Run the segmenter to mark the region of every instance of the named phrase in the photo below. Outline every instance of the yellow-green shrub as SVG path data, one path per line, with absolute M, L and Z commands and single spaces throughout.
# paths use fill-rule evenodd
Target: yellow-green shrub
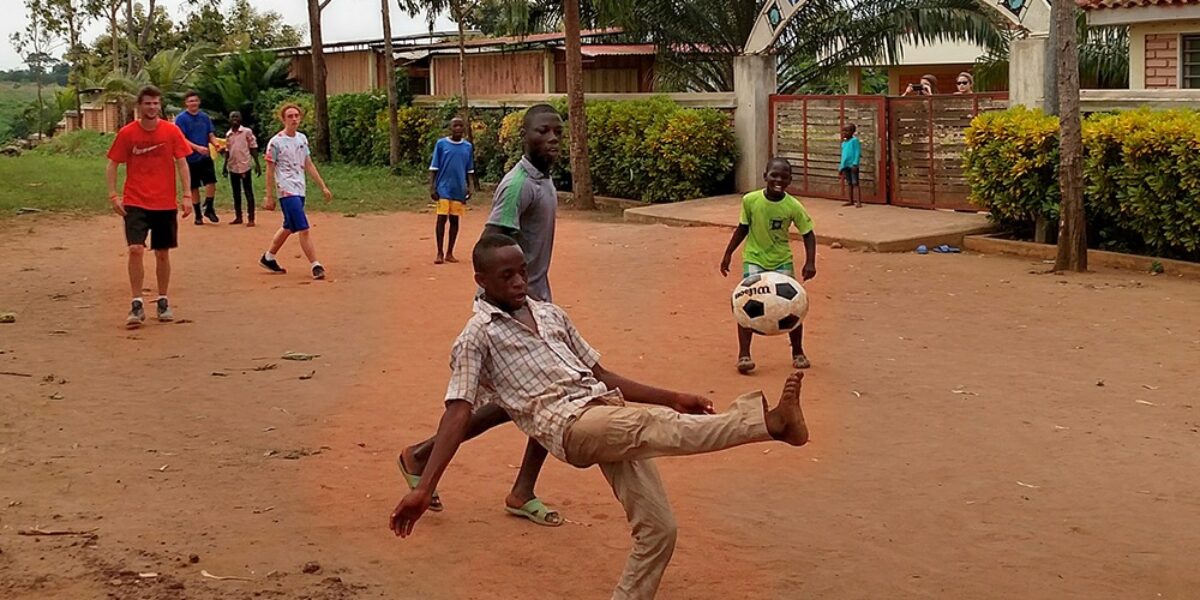
M 1151 111 L 1145 109 L 1114 114 L 1095 114 L 1083 122 L 1085 202 L 1090 246 L 1200 260 L 1200 113 L 1193 111 Z M 964 165 L 973 202 L 990 211 L 997 222 L 1020 233 L 1029 231 L 1038 215 L 1057 223 L 1059 202 L 1058 171 L 1058 118 L 1018 106 L 1003 112 L 984 113 L 975 118 L 966 133 L 967 149 Z

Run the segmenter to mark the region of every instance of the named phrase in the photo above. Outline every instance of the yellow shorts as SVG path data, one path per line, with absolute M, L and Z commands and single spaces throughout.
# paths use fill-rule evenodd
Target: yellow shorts
M 441 199 L 437 201 L 436 215 L 446 215 L 460 217 L 464 215 L 466 211 L 465 206 L 465 202 L 457 200 Z

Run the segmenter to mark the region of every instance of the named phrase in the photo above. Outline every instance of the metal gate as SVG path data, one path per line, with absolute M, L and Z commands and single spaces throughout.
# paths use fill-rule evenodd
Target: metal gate
M 854 123 L 862 146 L 860 172 L 863 201 L 926 208 L 977 210 L 968 200 L 969 190 L 962 168 L 966 129 L 974 116 L 981 112 L 1004 109 L 1007 105 L 1007 93 L 988 94 L 899 97 L 867 96 L 772 96 L 770 101 L 772 153 L 790 159 L 793 167 L 792 191 L 801 196 L 838 199 L 846 197 L 846 190 L 838 172 L 841 150 L 841 129 L 845 124 Z
M 860 181 L 863 202 L 887 203 L 886 182 L 886 99 L 881 96 L 797 96 L 774 95 L 770 98 L 772 154 L 789 158 L 793 168 L 793 183 L 791 188 L 799 196 L 830 198 L 845 198 L 846 192 L 838 171 L 841 154 L 841 130 L 847 123 L 855 123 L 862 146 Z
M 965 131 L 974 117 L 981 112 L 1007 108 L 1007 93 L 991 94 L 895 97 L 887 98 L 889 177 L 889 200 L 892 204 L 915 207 L 961 210 L 979 210 L 968 199 L 970 190 L 963 171 L 963 160 L 965 149 Z

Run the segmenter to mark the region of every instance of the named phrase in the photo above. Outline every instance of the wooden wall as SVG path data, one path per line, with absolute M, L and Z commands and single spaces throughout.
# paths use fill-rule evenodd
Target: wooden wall
M 328 95 L 368 92 L 383 85 L 385 74 L 386 63 L 381 54 L 371 50 L 362 50 L 349 52 L 327 53 L 325 57 L 327 76 L 326 84 Z M 302 88 L 309 91 L 313 90 L 312 73 L 312 58 L 309 54 L 293 56 L 290 75 L 297 80 Z M 373 74 L 377 83 L 372 85 Z
M 586 93 L 644 93 L 653 91 L 654 56 L 602 56 L 584 60 L 584 88 Z M 562 52 L 556 52 L 553 93 L 566 93 L 566 73 L 565 58 Z
M 507 94 L 545 93 L 545 62 L 549 51 L 538 51 L 467 55 L 466 60 L 467 94 L 472 97 Z M 431 58 L 431 68 L 433 83 L 432 96 L 449 96 L 458 95 L 460 86 L 459 61 L 458 55 L 438 55 Z

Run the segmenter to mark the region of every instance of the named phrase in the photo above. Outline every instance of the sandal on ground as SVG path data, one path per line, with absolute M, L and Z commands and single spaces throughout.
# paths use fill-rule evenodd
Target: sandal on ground
M 527 519 L 539 525 L 550 527 L 556 527 L 560 526 L 565 522 L 557 511 L 550 510 L 539 498 L 533 498 L 524 504 L 518 509 L 506 505 L 505 509 L 509 514 Z
M 739 373 L 743 374 L 747 374 L 753 371 L 756 367 L 756 365 L 750 357 L 739 357 L 736 367 Z
M 403 454 L 397 457 L 397 464 L 410 490 L 413 490 L 420 484 L 421 476 L 409 474 L 403 462 Z M 435 512 L 440 512 L 444 510 L 444 507 L 436 490 L 435 489 L 430 503 L 429 510 Z

